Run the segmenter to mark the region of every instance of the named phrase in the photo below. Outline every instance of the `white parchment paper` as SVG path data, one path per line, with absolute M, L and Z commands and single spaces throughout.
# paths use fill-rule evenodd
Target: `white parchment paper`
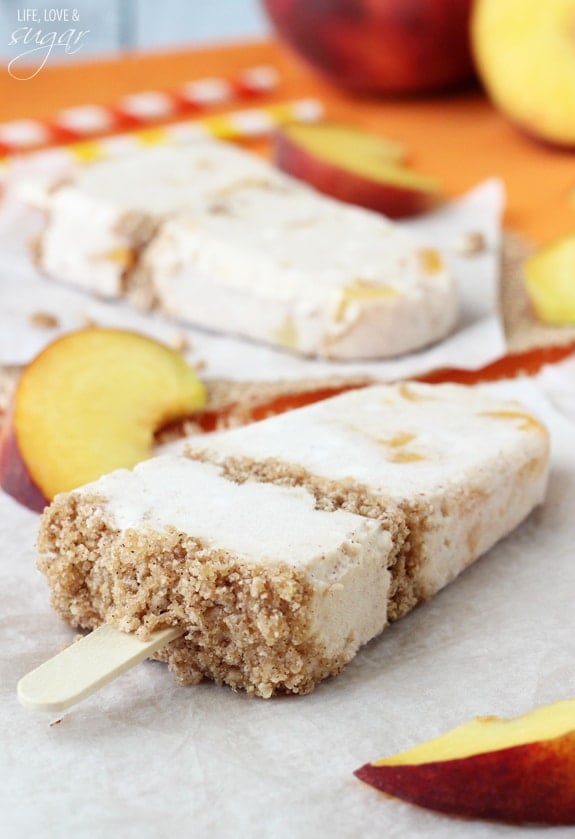
M 538 704 L 569 696 L 575 692 L 575 558 L 575 426 L 566 418 L 575 400 L 561 397 L 571 374 L 568 369 L 562 378 L 543 381 L 549 399 L 531 382 L 504 383 L 496 389 L 524 399 L 552 426 L 553 469 L 547 502 L 523 525 L 447 589 L 368 645 L 339 677 L 322 684 L 311 697 L 258 700 L 208 683 L 188 688 L 178 687 L 162 664 L 146 662 L 59 718 L 21 709 L 15 696 L 18 679 L 72 640 L 74 634 L 49 608 L 47 587 L 33 562 L 38 517 L 0 493 L 0 707 L 3 733 L 0 754 L 0 803 L 2 834 L 15 839 L 201 837 L 331 837 L 490 837 L 542 832 L 450 819 L 383 797 L 354 778 L 353 769 L 448 729 L 477 714 L 515 715 Z M 0 207 L 0 364 L 25 363 L 59 332 L 81 326 L 89 319 L 105 325 L 134 328 L 173 343 L 184 333 L 191 342 L 190 360 L 206 362 L 205 374 L 251 380 L 363 373 L 384 378 L 411 375 L 441 366 L 479 367 L 502 355 L 504 347 L 496 306 L 502 187 L 492 180 L 434 214 L 410 224 L 421 239 L 444 249 L 453 263 L 460 289 L 461 317 L 455 335 L 436 347 L 392 363 L 330 364 L 300 359 L 240 340 L 218 336 L 133 312 L 123 304 L 102 303 L 39 275 L 30 261 L 27 244 L 40 222 L 34 212 L 9 196 Z M 471 230 L 483 233 L 488 249 L 474 257 L 456 257 L 454 247 Z M 31 325 L 30 316 L 38 310 L 58 316 L 60 329 L 41 330 Z M 573 836 L 572 828 L 553 830 L 553 837 Z
M 387 630 L 364 649 L 339 677 L 323 683 L 311 696 L 260 700 L 208 683 L 195 687 L 178 687 L 164 665 L 147 661 L 58 719 L 20 708 L 15 694 L 17 679 L 70 642 L 74 634 L 49 608 L 47 587 L 34 566 L 34 542 L 38 517 L 0 494 L 0 704 L 3 734 L 0 752 L 0 804 L 2 835 L 16 839 L 88 838 L 230 837 L 402 839 L 423 836 L 437 839 L 530 836 L 573 837 L 573 827 L 546 831 L 451 819 L 387 798 L 357 781 L 351 773 L 358 766 L 436 735 L 478 714 L 517 715 L 536 705 L 575 695 L 575 425 L 557 411 L 534 383 L 522 381 L 491 386 L 500 394 L 524 400 L 551 427 L 553 465 L 547 501 L 512 535 L 504 540 L 444 591 Z

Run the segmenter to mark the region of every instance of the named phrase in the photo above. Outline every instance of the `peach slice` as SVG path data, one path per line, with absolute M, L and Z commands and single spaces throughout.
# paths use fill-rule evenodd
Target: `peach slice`
M 282 128 L 276 135 L 274 152 L 276 165 L 285 172 L 306 182 L 319 191 L 337 199 L 383 213 L 391 218 L 402 218 L 425 212 L 437 203 L 439 196 L 438 186 L 434 180 L 402 165 L 405 151 L 401 145 L 351 126 L 335 123 L 325 122 L 313 124 L 295 123 Z
M 477 0 L 473 7 L 472 24 L 472 44 L 478 71 L 490 96 L 503 113 L 533 136 L 552 143 L 569 146 L 575 145 L 575 48 L 575 0 Z
M 525 261 L 523 270 L 526 289 L 536 314 L 541 321 L 550 325 L 562 326 L 575 324 L 575 235 L 563 237 L 538 251 Z
M 205 404 L 204 387 L 179 353 L 143 335 L 118 329 L 90 328 L 64 335 L 46 347 L 24 371 L 17 385 L 9 418 L 0 443 L 0 486 L 24 505 L 39 512 L 57 493 L 75 488 L 119 467 L 130 467 L 150 456 L 155 431 L 167 423 L 194 412 Z
M 389 758 L 365 765 L 354 773 L 359 779 L 383 792 L 421 806 L 453 815 L 515 823 L 531 823 L 550 825 L 575 824 L 575 700 L 567 700 L 538 708 L 518 718 L 507 720 L 494 717 L 479 717 L 439 737 Z

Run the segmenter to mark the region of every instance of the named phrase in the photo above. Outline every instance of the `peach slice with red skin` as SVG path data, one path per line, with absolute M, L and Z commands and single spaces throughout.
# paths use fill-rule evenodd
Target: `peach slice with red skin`
M 17 385 L 10 413 L 0 443 L 0 486 L 22 504 L 40 512 L 58 492 L 68 491 L 121 467 L 129 468 L 151 455 L 155 431 L 167 423 L 192 414 L 205 404 L 204 387 L 180 353 L 144 335 L 118 329 L 91 328 L 64 335 L 47 346 L 25 369 Z
M 275 163 L 282 171 L 305 182 L 319 191 L 339 200 L 379 212 L 395 219 L 416 215 L 429 210 L 439 202 L 439 191 L 436 181 L 403 165 L 405 150 L 400 144 L 374 135 L 355 127 L 338 123 L 325 122 L 321 123 L 293 123 L 277 131 L 274 148 Z
M 575 700 L 567 700 L 539 708 L 518 718 L 507 720 L 494 717 L 477 718 L 441 736 L 392 757 L 364 765 L 354 773 L 359 779 L 385 793 L 420 806 L 452 815 L 520 824 L 565 825 L 575 824 Z

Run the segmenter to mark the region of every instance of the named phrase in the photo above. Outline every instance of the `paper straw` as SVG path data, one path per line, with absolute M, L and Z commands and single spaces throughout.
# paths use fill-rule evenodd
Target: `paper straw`
M 268 66 L 250 67 L 228 78 L 222 77 L 205 78 L 189 82 L 174 91 L 146 91 L 126 96 L 112 106 L 93 105 L 89 104 L 60 111 L 50 119 L 29 119 L 0 123 L 0 156 L 77 141 L 84 139 L 137 128 L 193 114 L 200 116 L 216 108 L 263 98 L 276 90 L 279 84 L 279 75 L 275 68 Z
M 256 108 L 233 111 L 208 117 L 101 138 L 38 151 L 32 154 L 10 156 L 0 161 L 0 177 L 7 172 L 14 161 L 33 157 L 35 163 L 64 162 L 85 163 L 133 152 L 144 147 L 189 141 L 201 137 L 210 137 L 231 141 L 265 137 L 281 125 L 291 122 L 313 122 L 321 120 L 324 115 L 324 107 L 320 100 L 307 98 Z

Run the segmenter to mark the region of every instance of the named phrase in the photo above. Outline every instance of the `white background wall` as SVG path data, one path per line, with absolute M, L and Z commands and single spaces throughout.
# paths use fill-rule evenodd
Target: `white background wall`
M 44 33 L 57 29 L 59 33 L 70 26 L 90 30 L 83 40 L 82 50 L 74 56 L 66 56 L 63 50 L 55 50 L 49 61 L 82 59 L 90 56 L 111 54 L 121 49 L 164 49 L 189 45 L 227 41 L 235 39 L 264 37 L 269 28 L 259 0 L 71 0 L 0 0 L 0 57 L 11 59 L 22 47 L 10 46 L 11 34 L 16 28 L 30 26 L 36 31 L 41 27 Z M 17 19 L 25 9 L 37 9 L 42 19 L 45 9 L 78 9 L 80 22 L 63 24 L 37 23 L 25 23 Z

